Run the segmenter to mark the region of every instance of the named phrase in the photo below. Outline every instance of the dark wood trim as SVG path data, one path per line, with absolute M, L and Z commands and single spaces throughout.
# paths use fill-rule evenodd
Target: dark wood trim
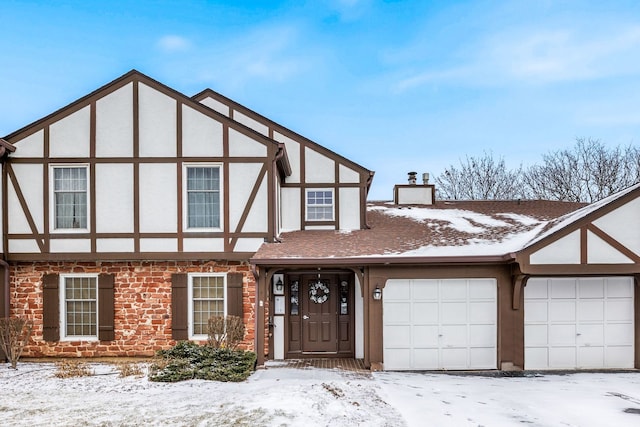
M 134 163 L 133 168 L 133 213 L 134 243 L 134 252 L 139 253 L 140 251 L 140 204 L 140 170 L 139 163 Z M 140 111 L 139 88 L 138 80 L 136 79 L 133 83 L 132 93 L 133 99 L 133 157 L 137 159 L 139 158 L 140 140 Z
M 334 162 L 334 182 L 336 183 L 336 187 L 334 190 L 334 220 L 336 229 L 341 229 L 340 222 L 340 188 L 343 188 L 339 185 L 340 181 L 340 174 L 339 169 L 340 165 L 338 162 Z
M 133 260 L 176 261 L 215 261 L 219 260 L 230 261 L 247 261 L 253 254 L 253 252 L 237 252 L 233 253 L 215 252 L 186 252 L 182 253 L 172 252 L 109 252 L 99 253 L 98 255 L 87 252 L 88 253 L 51 253 L 47 254 L 31 253 L 19 253 L 5 254 L 7 261 L 15 262 L 26 261 L 26 262 L 37 261 L 45 262 L 50 261 L 88 261 L 92 262 L 103 261 L 129 261 Z
M 91 162 L 88 167 L 89 179 L 89 213 L 89 230 L 91 233 L 91 251 L 96 253 L 96 242 L 95 233 L 97 225 L 97 215 L 96 202 L 97 198 L 96 189 L 96 166 L 95 162 Z M 90 103 L 90 134 L 89 138 L 90 152 L 90 157 L 95 158 L 96 150 L 96 102 L 95 100 Z
M 1 203 L 2 207 L 2 226 L 3 234 L 2 238 L 3 246 L 3 253 L 9 253 L 8 242 L 8 230 L 9 226 L 8 215 L 8 170 L 9 166 L 7 162 L 2 162 L 2 195 L 3 195 Z M 5 315 L 8 316 L 8 313 Z
M 50 191 L 50 160 L 50 130 L 49 126 L 45 126 L 43 133 L 43 146 L 44 156 L 42 160 L 43 166 L 43 228 L 44 252 L 47 253 L 50 251 L 50 245 L 49 243 L 51 227 L 50 210 L 50 204 L 52 203 Z M 16 159 L 12 159 L 13 162 Z
M 133 164 L 139 164 L 176 163 L 176 157 L 143 157 L 139 158 L 129 157 L 74 157 L 64 158 L 60 157 L 54 159 L 53 163 L 86 163 L 90 162 L 112 164 L 122 163 Z M 263 163 L 267 157 L 265 156 L 243 157 L 219 157 L 183 157 L 180 160 L 186 163 L 220 163 L 224 162 L 231 163 Z M 11 158 L 11 164 L 42 164 L 46 159 L 34 158 Z M 353 187 L 358 186 L 354 184 L 345 184 L 345 186 L 349 185 Z M 327 185 L 319 185 L 325 187 L 333 185 L 332 183 Z M 300 185 L 290 185 L 297 188 Z
M 23 194 L 14 172 L 12 166 L 8 163 L 6 170 L 7 170 L 8 176 L 11 181 L 14 190 L 24 214 L 32 233 L 32 238 L 35 238 L 39 248 L 41 252 L 45 252 L 45 248 L 41 234 L 38 231 L 32 215 Z M 7 250 L 8 253 L 8 247 Z
M 225 237 L 240 238 L 266 238 L 268 233 L 262 232 L 256 232 L 230 233 L 226 234 L 222 232 L 183 232 L 184 239 L 191 238 L 221 238 Z M 126 238 L 130 239 L 137 238 L 178 238 L 178 232 L 156 233 L 137 233 L 123 233 L 95 233 L 96 239 L 119 238 Z M 92 238 L 94 234 L 88 232 L 86 233 L 57 233 L 52 235 L 52 239 L 88 239 Z M 22 240 L 34 238 L 33 234 L 21 233 L 8 234 L 8 239 L 17 239 Z
M 626 276 L 640 273 L 640 265 L 634 264 L 591 264 L 583 265 L 579 264 L 569 265 L 565 264 L 551 265 L 531 265 L 527 266 L 525 273 L 530 275 L 545 276 L 564 276 L 587 275 L 624 275 Z
M 230 209 L 229 205 L 230 201 L 229 178 L 230 174 L 228 161 L 222 164 L 223 180 L 223 216 L 222 229 L 227 235 L 230 231 Z M 229 147 L 229 126 L 223 123 L 223 157 L 228 159 L 230 150 Z M 224 252 L 231 252 L 233 248 L 229 239 L 225 237 L 224 246 Z
M 588 258 L 587 231 L 587 227 L 581 227 L 580 230 L 580 263 L 583 264 L 588 264 Z
M 521 306 L 522 295 L 522 291 L 526 283 L 530 276 L 521 274 L 513 277 L 513 286 L 512 309 L 515 310 L 520 310 Z

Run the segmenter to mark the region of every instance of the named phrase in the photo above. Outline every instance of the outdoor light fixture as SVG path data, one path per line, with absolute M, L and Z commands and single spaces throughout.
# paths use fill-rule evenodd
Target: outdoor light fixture
M 284 288 L 284 285 L 282 280 L 279 276 L 278 279 L 276 283 L 275 284 L 275 288 L 277 292 L 282 292 Z
M 374 290 L 372 295 L 374 300 L 381 300 L 382 296 L 382 291 L 377 285 L 376 288 Z

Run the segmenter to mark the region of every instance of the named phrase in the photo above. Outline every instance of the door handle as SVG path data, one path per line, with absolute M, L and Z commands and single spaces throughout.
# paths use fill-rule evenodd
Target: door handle
M 303 320 L 305 320 L 309 319 L 309 316 L 305 315 L 302 316 Z

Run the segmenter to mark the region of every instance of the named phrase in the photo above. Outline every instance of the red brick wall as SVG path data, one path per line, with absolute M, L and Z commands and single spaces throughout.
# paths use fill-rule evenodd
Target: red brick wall
M 170 261 L 166 262 L 29 262 L 11 263 L 11 316 L 23 316 L 33 320 L 34 328 L 31 340 L 22 357 L 60 356 L 65 357 L 133 356 L 152 356 L 157 350 L 169 348 L 176 343 L 171 337 L 171 273 L 214 272 L 241 272 L 244 276 L 243 290 L 244 320 L 246 327 L 246 335 L 241 348 L 254 351 L 255 323 L 255 281 L 247 262 L 210 262 Z M 48 273 L 106 273 L 115 275 L 114 293 L 115 327 L 115 340 L 106 342 L 94 341 L 72 341 L 46 342 L 42 339 L 43 327 L 42 275 Z

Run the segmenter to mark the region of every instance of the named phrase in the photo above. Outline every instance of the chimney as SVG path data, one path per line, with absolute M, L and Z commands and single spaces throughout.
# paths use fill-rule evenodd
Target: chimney
M 428 185 L 429 183 L 429 174 L 430 173 L 426 172 L 422 174 L 423 184 L 424 185 Z
M 409 185 L 416 185 L 416 182 L 417 172 L 409 172 L 408 175 L 408 181 Z

